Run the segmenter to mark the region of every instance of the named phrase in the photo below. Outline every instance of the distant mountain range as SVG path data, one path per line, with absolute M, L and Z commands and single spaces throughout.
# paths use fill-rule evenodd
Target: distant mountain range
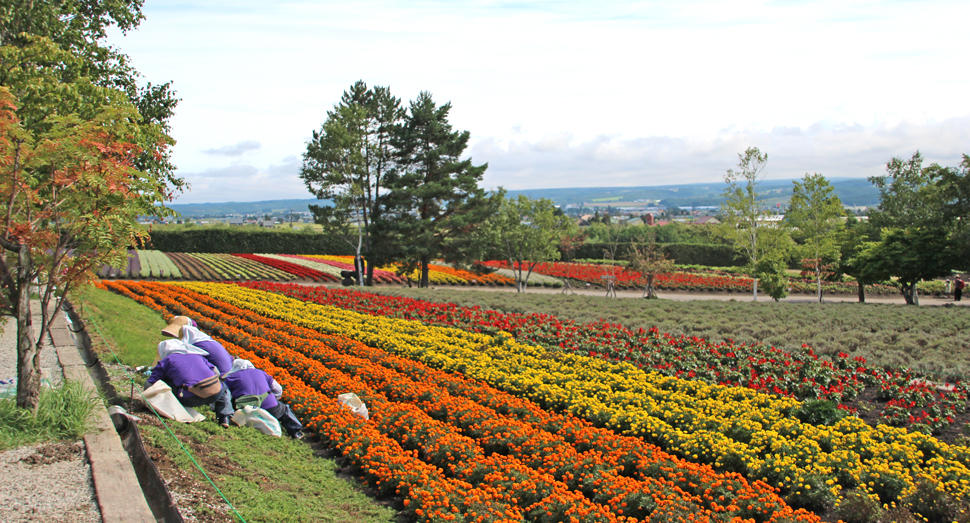
M 218 217 L 238 215 L 258 215 L 309 212 L 309 204 L 319 205 L 328 203 L 327 201 L 312 199 L 293 199 L 291 200 L 274 200 L 250 202 L 233 202 L 186 204 L 174 204 L 167 206 L 185 217 L 199 218 L 204 217 Z
M 574 188 L 562 189 L 539 189 L 516 191 L 509 191 L 510 195 L 523 194 L 531 198 L 547 198 L 560 205 L 577 204 L 583 203 L 585 207 L 612 205 L 617 206 L 647 200 L 660 202 L 660 206 L 674 206 L 682 208 L 713 206 L 720 205 L 724 199 L 722 195 L 726 187 L 724 181 L 714 183 L 635 187 Z M 874 206 L 879 204 L 879 192 L 871 183 L 864 179 L 844 179 L 829 179 L 835 193 L 845 206 Z M 765 180 L 758 185 L 767 205 L 787 204 L 792 194 L 792 180 Z
M 682 208 L 717 206 L 723 201 L 724 182 L 694 184 L 633 187 L 615 187 L 540 189 L 509 191 L 510 196 L 523 194 L 531 198 L 547 198 L 562 206 L 573 204 L 591 208 L 595 207 L 643 205 L 648 201 L 653 202 L 659 201 L 661 206 L 674 206 Z M 183 216 L 196 218 L 238 215 L 275 215 L 308 212 L 310 204 L 321 205 L 329 202 L 315 199 L 294 199 L 250 202 L 235 202 L 188 204 L 175 204 L 168 206 Z M 836 194 L 845 206 L 877 206 L 879 201 L 879 192 L 867 179 L 829 179 Z M 767 180 L 760 183 L 759 187 L 767 205 L 786 205 L 792 195 L 792 180 Z

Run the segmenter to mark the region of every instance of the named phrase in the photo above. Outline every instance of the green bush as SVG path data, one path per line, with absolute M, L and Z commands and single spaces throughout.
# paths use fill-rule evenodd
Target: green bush
M 802 403 L 800 407 L 791 414 L 801 421 L 807 423 L 814 425 L 831 425 L 848 415 L 847 411 L 838 408 L 835 402 L 828 400 L 809 400 Z

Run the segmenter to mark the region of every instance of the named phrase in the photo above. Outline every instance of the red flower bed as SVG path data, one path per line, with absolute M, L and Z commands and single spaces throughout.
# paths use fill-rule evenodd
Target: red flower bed
M 301 278 L 316 281 L 339 281 L 335 276 L 319 271 L 281 260 L 252 254 L 233 254 L 236 256 L 261 263 L 284 271 L 295 275 Z
M 644 284 L 639 273 L 631 272 L 617 265 L 597 264 L 557 263 L 541 263 L 536 266 L 534 272 L 549 276 L 572 279 L 602 285 L 604 276 L 615 276 L 617 287 L 642 287 Z M 655 286 L 662 289 L 673 290 L 702 290 L 743 292 L 752 290 L 752 279 L 732 276 L 710 276 L 680 272 L 656 275 Z M 506 261 L 493 260 L 481 263 L 489 267 L 500 268 L 511 268 Z

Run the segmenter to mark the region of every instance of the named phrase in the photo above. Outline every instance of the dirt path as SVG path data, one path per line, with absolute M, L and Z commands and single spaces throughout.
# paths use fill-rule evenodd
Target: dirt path
M 657 291 L 659 299 L 678 301 L 713 300 L 748 302 L 754 301 L 751 293 L 690 292 Z M 970 301 L 954 302 L 952 298 L 927 295 L 919 297 L 920 306 L 970 306 Z M 440 286 L 432 285 L 431 290 L 436 288 L 460 291 L 516 292 L 514 287 L 480 286 Z M 906 303 L 901 295 L 867 295 L 866 303 L 902 304 Z M 858 302 L 858 296 L 854 294 L 823 294 L 824 303 L 849 302 Z M 606 297 L 606 289 L 594 286 L 584 287 L 575 286 L 572 291 L 574 294 Z M 815 294 L 793 294 L 788 297 L 778 301 L 786 303 L 818 303 Z M 532 294 L 563 294 L 562 288 L 529 287 L 526 292 Z M 642 298 L 642 290 L 616 290 L 616 298 Z M 335 283 L 301 283 L 305 284 L 338 288 L 342 285 Z M 758 301 L 771 303 L 772 299 L 765 294 L 759 294 Z M 380 284 L 376 288 L 389 288 L 402 287 L 397 284 Z M 566 294 L 571 293 L 567 289 Z

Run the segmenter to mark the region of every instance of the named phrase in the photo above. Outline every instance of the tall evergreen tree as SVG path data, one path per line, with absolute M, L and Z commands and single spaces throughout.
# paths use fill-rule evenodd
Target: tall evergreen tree
M 404 265 L 420 269 L 419 286 L 429 286 L 428 268 L 432 259 L 442 257 L 447 261 L 460 262 L 468 260 L 477 244 L 473 241 L 476 230 L 484 224 L 487 218 L 495 213 L 501 201 L 501 195 L 488 193 L 479 186 L 488 164 L 473 165 L 471 158 L 461 159 L 471 134 L 467 131 L 454 131 L 448 120 L 451 104 L 436 105 L 429 92 L 421 92 L 416 100 L 412 101 L 404 124 L 397 128 L 395 143 L 398 155 L 399 171 L 391 184 L 391 196 L 396 216 L 394 220 L 386 222 L 401 241 Z
M 386 201 L 386 188 L 394 172 L 395 153 L 392 144 L 393 132 L 402 122 L 405 113 L 398 98 L 392 96 L 389 88 L 377 86 L 370 88 L 361 80 L 344 92 L 339 103 L 330 111 L 320 131 L 314 131 L 304 154 L 300 175 L 307 187 L 317 198 L 330 200 L 331 205 L 310 207 L 316 222 L 322 224 L 328 233 L 340 236 L 366 256 L 370 262 L 367 266 L 367 283 L 372 284 L 374 266 L 392 261 L 391 243 L 385 236 L 387 229 L 382 223 Z

